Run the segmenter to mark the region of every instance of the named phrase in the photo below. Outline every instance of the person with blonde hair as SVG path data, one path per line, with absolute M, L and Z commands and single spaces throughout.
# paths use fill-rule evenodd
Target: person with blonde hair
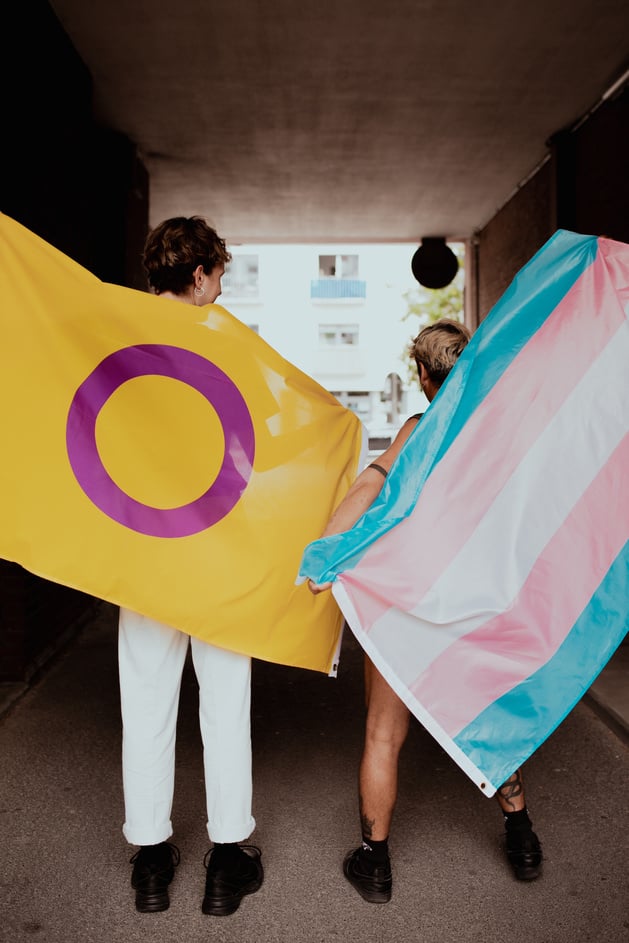
M 252 814 L 251 658 L 225 650 L 123 607 L 119 616 L 119 670 L 123 732 L 122 757 L 125 816 L 123 833 L 129 843 L 140 847 L 131 859 L 136 910 L 146 913 L 163 911 L 169 907 L 169 889 L 179 857 L 179 849 L 168 840 L 174 832 L 171 817 L 174 790 L 176 729 L 182 673 L 189 648 L 199 688 L 199 720 L 202 739 L 208 836 L 213 843 L 205 858 L 206 874 L 202 913 L 219 916 L 231 914 L 238 908 L 244 895 L 258 891 L 264 879 L 259 847 L 241 844 L 253 831 L 256 824 Z M 224 242 L 202 217 L 168 218 L 149 233 L 142 256 L 151 289 L 161 297 L 200 307 L 214 302 L 221 292 L 221 278 L 231 257 Z
M 397 795 L 399 754 L 409 731 L 410 711 L 381 675 L 365 654 L 366 730 L 359 772 L 359 809 L 362 838 L 361 845 L 347 854 L 343 863 L 343 874 L 364 899 L 372 903 L 387 903 L 392 896 L 392 872 L 388 841 Z M 530 821 L 525 801 L 521 770 L 518 769 L 497 791 L 496 796 L 504 817 L 506 855 L 517 879 L 530 880 L 539 877 L 542 860 L 541 846 Z M 435 397 L 470 339 L 470 332 L 462 323 L 448 319 L 441 320 L 422 329 L 412 343 L 410 353 L 416 362 L 420 387 L 430 403 Z M 349 530 L 368 509 L 379 494 L 390 469 L 421 417 L 418 413 L 406 420 L 388 449 L 362 471 L 330 519 L 322 536 L 326 537 Z M 315 594 L 330 588 L 331 583 L 317 584 L 308 580 L 309 589 Z

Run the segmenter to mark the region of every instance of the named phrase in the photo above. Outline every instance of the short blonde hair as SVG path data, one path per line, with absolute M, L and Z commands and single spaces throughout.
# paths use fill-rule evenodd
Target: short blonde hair
M 470 339 L 471 333 L 463 323 L 454 320 L 443 318 L 438 321 L 424 328 L 411 343 L 409 352 L 416 362 L 419 372 L 419 364 L 423 364 L 431 380 L 438 386 L 442 384 Z

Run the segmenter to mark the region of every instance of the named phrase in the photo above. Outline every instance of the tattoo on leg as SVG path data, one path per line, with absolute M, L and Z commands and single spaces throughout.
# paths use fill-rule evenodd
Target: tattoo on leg
M 359 797 L 360 815 L 362 833 L 365 838 L 371 838 L 373 831 L 373 827 L 375 823 L 375 819 L 371 819 L 363 812 L 363 803 L 362 796 Z
M 520 797 L 523 792 L 523 785 L 519 769 L 499 788 L 498 793 L 502 800 L 515 811 L 515 805 L 513 800 Z

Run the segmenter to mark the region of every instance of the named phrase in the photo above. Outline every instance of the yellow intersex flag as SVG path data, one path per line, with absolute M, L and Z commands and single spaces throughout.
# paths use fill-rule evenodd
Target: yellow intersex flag
M 343 619 L 331 594 L 313 595 L 296 580 L 303 548 L 317 537 L 358 472 L 363 436 L 361 421 L 312 379 L 284 359 L 262 339 L 217 304 L 201 308 L 104 283 L 8 216 L 0 214 L 1 388 L 0 555 L 41 576 L 135 610 L 219 646 L 273 662 L 327 672 L 333 671 Z

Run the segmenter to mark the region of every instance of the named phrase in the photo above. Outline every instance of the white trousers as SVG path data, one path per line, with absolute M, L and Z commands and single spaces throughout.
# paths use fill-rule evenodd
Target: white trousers
M 123 731 L 122 742 L 122 759 L 125 818 L 123 833 L 129 843 L 140 845 L 156 844 L 169 838 L 173 832 L 171 817 L 174 790 L 176 727 L 182 676 L 189 643 L 199 688 L 199 714 L 204 763 L 208 835 L 213 842 L 233 842 L 245 840 L 256 827 L 252 812 L 252 760 L 250 714 L 251 702 L 251 658 L 223 650 L 122 607 L 119 619 L 119 669 Z

